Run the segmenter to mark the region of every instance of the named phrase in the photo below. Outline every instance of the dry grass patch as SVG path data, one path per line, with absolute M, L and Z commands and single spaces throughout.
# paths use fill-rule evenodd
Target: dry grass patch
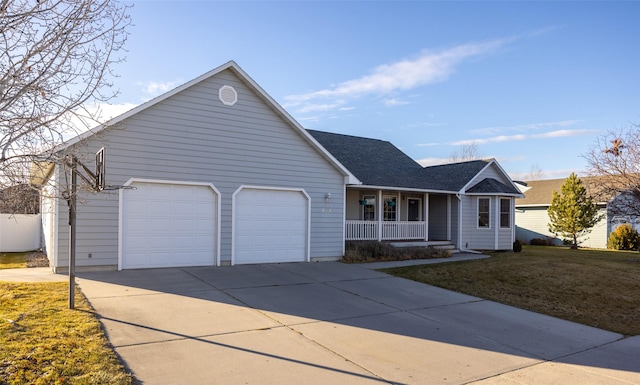
M 568 320 L 628 335 L 640 335 L 640 255 L 636 252 L 579 249 L 575 250 L 560 247 L 524 246 L 522 253 L 497 253 L 487 259 L 441 264 L 415 266 L 403 268 L 385 269 L 384 272 L 440 287 Z
M 0 253 L 0 269 L 27 268 L 27 256 L 29 253 L 20 252 L 22 253 Z
M 80 291 L 76 291 L 75 310 L 68 309 L 68 283 L 22 283 L 0 282 L 0 365 L 0 384 L 101 384 L 128 385 L 132 383 L 132 377 L 126 372 L 108 343 L 98 321 L 88 303 Z

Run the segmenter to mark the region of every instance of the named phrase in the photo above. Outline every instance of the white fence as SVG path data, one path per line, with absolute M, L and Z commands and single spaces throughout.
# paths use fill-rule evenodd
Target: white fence
M 36 250 L 40 248 L 41 244 L 41 214 L 28 215 L 22 214 L 0 214 L 0 252 L 20 252 Z
M 381 240 L 426 240 L 426 223 L 423 221 L 386 221 L 382 223 L 382 229 Z M 379 222 L 375 221 L 346 220 L 346 235 L 345 233 L 346 240 L 379 240 L 378 228 Z

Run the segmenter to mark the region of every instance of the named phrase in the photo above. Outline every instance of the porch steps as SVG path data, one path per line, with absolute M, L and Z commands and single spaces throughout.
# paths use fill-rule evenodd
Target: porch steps
M 440 249 L 448 250 L 452 253 L 458 253 L 461 251 L 456 248 L 454 244 L 449 241 L 402 241 L 400 242 L 391 242 L 389 243 L 395 247 L 427 247 L 431 246 L 435 248 Z

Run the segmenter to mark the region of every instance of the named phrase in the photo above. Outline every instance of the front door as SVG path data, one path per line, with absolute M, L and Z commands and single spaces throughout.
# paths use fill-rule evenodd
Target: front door
M 420 199 L 412 198 L 408 198 L 408 220 L 411 221 L 420 221 Z

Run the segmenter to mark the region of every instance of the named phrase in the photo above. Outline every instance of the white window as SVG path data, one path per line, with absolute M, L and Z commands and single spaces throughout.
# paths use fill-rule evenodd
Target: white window
M 397 200 L 397 196 L 383 196 L 384 206 L 383 208 L 384 212 L 384 221 L 396 221 L 397 215 L 397 205 L 396 207 Z
M 500 228 L 510 228 L 511 219 L 511 199 L 507 198 L 500 198 Z
M 478 198 L 478 228 L 490 228 L 490 198 Z
M 371 195 L 364 195 L 360 202 L 362 207 L 363 213 L 363 220 L 368 221 L 375 221 L 376 219 L 375 215 L 376 207 L 376 201 L 375 196 Z

